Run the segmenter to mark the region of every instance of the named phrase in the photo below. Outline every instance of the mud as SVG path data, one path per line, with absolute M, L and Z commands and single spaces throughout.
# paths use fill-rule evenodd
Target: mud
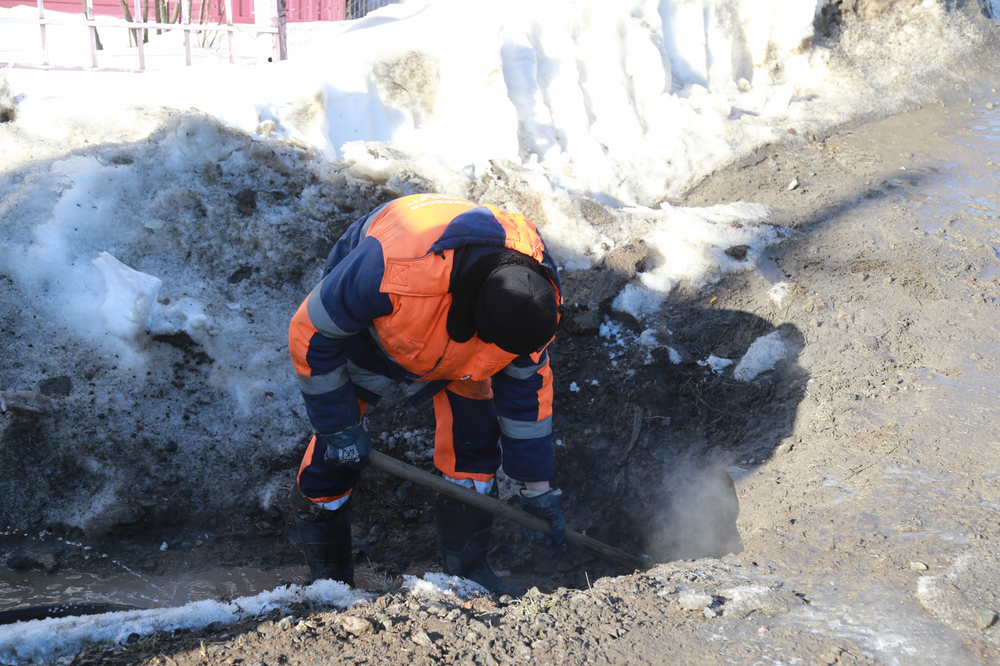
M 773 146 L 709 179 L 682 203 L 697 206 L 740 200 L 769 204 L 775 221 L 794 231 L 758 269 L 696 293 L 682 285 L 653 320 L 638 322 L 611 309 L 611 298 L 642 262 L 641 242 L 599 268 L 565 275 L 568 310 L 552 354 L 556 386 L 556 482 L 565 490 L 568 527 L 661 563 L 645 573 L 626 572 L 567 548 L 550 557 L 509 524 L 499 523 L 491 557 L 497 570 L 535 589 L 524 599 L 421 597 L 400 589 L 401 575 L 438 570 L 429 492 L 370 469 L 358 489 L 355 531 L 360 584 L 378 596 L 346 612 L 302 606 L 230 626 L 142 637 L 125 646 L 92 645 L 70 661 L 75 664 L 302 664 L 338 661 L 378 664 L 663 663 L 967 664 L 998 663 L 1000 456 L 996 433 L 1000 315 L 1000 253 L 996 185 L 1000 172 L 1000 94 L 981 85 L 961 90 L 923 109 L 786 146 Z M 278 507 L 249 515 L 222 512 L 205 523 L 123 527 L 102 542 L 85 543 L 39 531 L 2 535 L 0 551 L 15 575 L 53 581 L 81 574 L 146 582 L 149 605 L 177 603 L 178 597 L 156 594 L 181 577 L 212 579 L 220 568 L 292 583 L 305 581 L 289 513 Z M 389 401 L 372 414 L 370 428 L 382 451 L 429 468 L 429 451 L 412 450 L 412 434 L 432 429 L 432 413 Z M 745 382 L 701 363 L 710 357 L 739 361 L 757 338 L 776 332 L 788 352 L 773 368 Z M 257 585 L 252 575 L 244 586 L 202 586 L 187 598 L 234 598 Z M 734 518 L 729 477 L 735 481 L 740 513 Z M 292 456 L 270 464 L 293 468 Z

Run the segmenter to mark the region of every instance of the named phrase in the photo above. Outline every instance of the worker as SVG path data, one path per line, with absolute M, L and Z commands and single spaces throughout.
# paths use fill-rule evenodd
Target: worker
M 353 585 L 350 507 L 353 489 L 368 461 L 371 442 L 363 418 L 393 384 L 401 387 L 412 405 L 433 399 L 435 416 L 434 465 L 446 480 L 497 498 L 496 473 L 502 462 L 506 475 L 520 483 L 518 498 L 522 508 L 551 522 L 553 546 L 564 542 L 565 524 L 560 510 L 561 490 L 552 486 L 552 375 L 547 348 L 554 336 L 561 301 L 557 269 L 534 224 L 519 214 L 445 195 L 416 194 L 386 203 L 354 222 L 329 253 L 322 279 L 300 306 L 289 325 L 290 353 L 314 431 L 303 458 L 290 496 L 312 580 L 333 579 Z M 435 523 L 444 572 L 474 580 L 492 593 L 517 595 L 525 590 L 496 576 L 487 562 L 494 514 L 439 495 L 435 502 Z

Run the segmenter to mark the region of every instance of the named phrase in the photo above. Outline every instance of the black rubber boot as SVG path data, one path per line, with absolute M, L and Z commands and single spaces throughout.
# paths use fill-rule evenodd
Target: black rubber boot
M 451 504 L 438 499 L 435 505 L 435 519 L 444 572 L 448 575 L 460 576 L 474 581 L 492 593 L 500 595 L 524 596 L 526 589 L 499 578 L 490 568 L 487 561 L 487 554 L 491 545 L 491 534 L 494 518 L 493 514 L 450 500 Z
M 292 506 L 295 511 L 295 521 L 312 581 L 323 579 L 332 579 L 354 586 L 354 569 L 352 551 L 351 519 L 348 504 L 334 511 L 325 510 L 317 506 L 303 496 L 296 486 L 291 493 Z
M 352 554 L 351 527 L 350 514 L 346 512 L 340 518 L 327 522 L 311 522 L 296 516 L 296 522 L 306 560 L 309 567 L 312 580 L 328 579 L 337 580 L 354 587 L 354 570 Z

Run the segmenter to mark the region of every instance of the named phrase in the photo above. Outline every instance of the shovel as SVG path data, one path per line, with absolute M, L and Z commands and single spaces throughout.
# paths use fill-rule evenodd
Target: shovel
M 520 524 L 524 527 L 550 535 L 552 531 L 548 521 L 488 496 L 463 487 L 372 449 L 369 453 L 370 464 L 379 469 L 458 500 L 466 504 Z M 654 563 L 648 561 L 574 531 L 567 529 L 565 533 L 566 543 L 579 548 L 595 556 L 628 569 L 644 571 L 650 568 Z

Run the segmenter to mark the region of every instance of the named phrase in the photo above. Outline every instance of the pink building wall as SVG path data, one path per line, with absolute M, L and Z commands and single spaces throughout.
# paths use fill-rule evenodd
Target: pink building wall
M 296 22 L 326 20 L 344 20 L 346 0 L 286 0 L 286 22 Z M 232 0 L 234 23 L 254 23 L 254 0 Z M 83 0 L 44 0 L 44 9 L 62 12 L 83 14 Z M 94 12 L 96 16 L 112 16 L 121 18 L 123 13 L 117 0 L 93 0 Z M 208 22 L 218 23 L 225 6 L 224 0 L 204 0 L 209 3 L 206 12 Z M 36 0 L 0 0 L 0 8 L 10 8 L 23 5 L 36 6 Z M 192 0 L 192 22 L 197 22 L 201 9 L 201 0 Z M 153 0 L 140 0 L 149 4 L 148 20 L 153 21 L 155 16 Z M 179 0 L 164 0 L 169 3 L 171 17 L 173 16 Z M 134 14 L 134 0 L 126 0 L 130 10 Z

